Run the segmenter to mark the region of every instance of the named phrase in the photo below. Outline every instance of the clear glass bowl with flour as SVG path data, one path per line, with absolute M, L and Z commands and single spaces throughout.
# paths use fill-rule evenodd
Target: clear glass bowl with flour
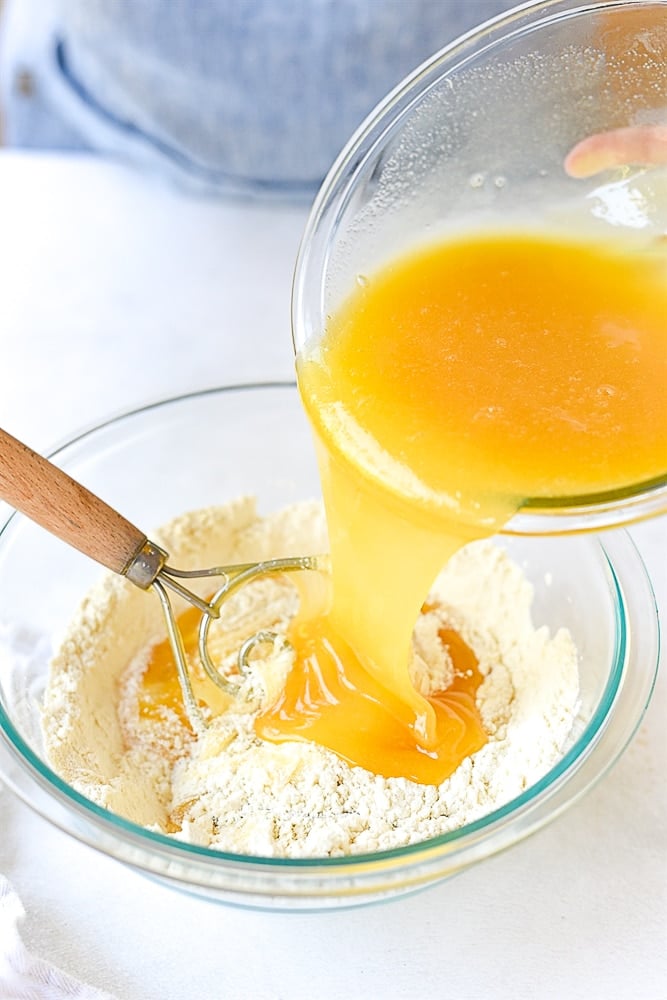
M 13 515 L 0 533 L 0 774 L 31 807 L 76 838 L 165 883 L 214 900 L 250 906 L 313 909 L 359 904 L 407 893 L 447 877 L 510 846 L 548 822 L 587 791 L 610 767 L 634 733 L 649 699 L 655 676 L 658 648 L 658 623 L 651 585 L 636 549 L 625 532 L 552 538 L 501 537 L 493 540 L 520 568 L 534 591 L 531 613 L 535 629 L 568 630 L 577 649 L 578 688 L 576 719 L 553 766 L 529 787 L 471 823 L 419 843 L 337 857 L 286 858 L 234 853 L 183 841 L 128 820 L 97 803 L 54 771 L 46 752 L 43 727 L 44 697 L 50 666 L 81 602 L 99 583 L 99 568 L 20 516 Z M 320 495 L 308 424 L 293 385 L 230 387 L 168 401 L 114 420 L 73 440 L 56 454 L 57 462 L 143 526 L 162 525 L 181 515 L 245 495 L 258 497 L 262 514 Z M 210 449 L 197 432 L 203 426 L 217 426 L 223 463 L 212 463 Z M 131 589 L 146 607 L 157 603 L 152 596 Z M 114 775 L 107 771 L 99 779 L 113 785 Z M 41 582 L 40 599 L 36 602 L 37 571 Z M 182 474 L 173 477 L 174 462 Z

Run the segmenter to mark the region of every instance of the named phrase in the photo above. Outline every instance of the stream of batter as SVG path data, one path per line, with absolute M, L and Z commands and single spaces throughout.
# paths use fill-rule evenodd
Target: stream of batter
M 332 604 L 316 617 L 297 617 L 288 635 L 298 659 L 282 698 L 257 721 L 256 732 L 268 740 L 310 739 L 375 772 L 437 784 L 486 741 L 474 700 L 479 679 L 472 658 L 451 636 L 443 639 L 454 660 L 458 686 L 428 699 L 415 691 L 408 674 L 410 638 L 434 577 L 455 551 L 472 539 L 496 533 L 527 499 L 605 494 L 660 478 L 667 468 L 667 281 L 664 256 L 636 247 L 551 238 L 547 235 L 499 233 L 467 237 L 423 248 L 365 280 L 330 321 L 320 344 L 298 358 L 298 380 L 303 401 L 315 433 L 332 555 Z

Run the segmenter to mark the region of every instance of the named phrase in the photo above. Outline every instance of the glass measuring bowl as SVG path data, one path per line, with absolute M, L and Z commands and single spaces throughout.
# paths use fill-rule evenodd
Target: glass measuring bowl
M 293 336 L 297 356 L 319 342 L 328 320 L 356 286 L 389 262 L 438 237 L 470 231 L 527 230 L 602 240 L 608 235 L 654 245 L 666 257 L 665 279 L 667 283 L 667 167 L 624 167 L 585 180 L 568 177 L 563 166 L 566 155 L 582 138 L 626 126 L 653 124 L 667 121 L 667 2 L 660 0 L 581 4 L 568 0 L 550 0 L 517 8 L 461 38 L 416 71 L 385 100 L 359 129 L 334 165 L 313 207 L 297 261 L 293 299 Z M 667 454 L 664 475 L 611 491 L 586 495 L 528 498 L 504 530 L 511 533 L 544 534 L 587 530 L 630 522 L 667 509 Z

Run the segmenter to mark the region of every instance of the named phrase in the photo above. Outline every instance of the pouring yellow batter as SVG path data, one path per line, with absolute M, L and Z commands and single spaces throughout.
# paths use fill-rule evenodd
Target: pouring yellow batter
M 425 248 L 389 266 L 358 288 L 329 324 L 317 349 L 298 358 L 300 392 L 316 435 L 332 553 L 333 585 L 331 608 L 317 620 L 295 621 L 290 637 L 298 659 L 283 698 L 258 721 L 257 732 L 268 740 L 313 739 L 335 750 L 347 760 L 386 775 L 400 775 L 427 782 L 440 782 L 486 739 L 475 709 L 476 665 L 451 635 L 441 637 L 454 661 L 458 683 L 440 698 L 425 699 L 413 688 L 408 675 L 408 651 L 413 626 L 434 577 L 454 551 L 471 539 L 496 532 L 528 498 L 592 495 L 616 491 L 664 476 L 667 466 L 667 284 L 663 256 L 617 246 L 553 239 L 544 236 L 498 234 L 464 238 Z

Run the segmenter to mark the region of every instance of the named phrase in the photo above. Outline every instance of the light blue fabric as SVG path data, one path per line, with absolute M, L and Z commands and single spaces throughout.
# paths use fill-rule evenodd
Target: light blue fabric
M 10 0 L 0 56 L 0 86 L 6 121 L 6 143 L 17 146 L 99 150 L 153 167 L 193 188 L 206 191 L 311 194 L 350 135 L 376 103 L 412 69 L 459 34 L 513 4 L 507 0 Z

